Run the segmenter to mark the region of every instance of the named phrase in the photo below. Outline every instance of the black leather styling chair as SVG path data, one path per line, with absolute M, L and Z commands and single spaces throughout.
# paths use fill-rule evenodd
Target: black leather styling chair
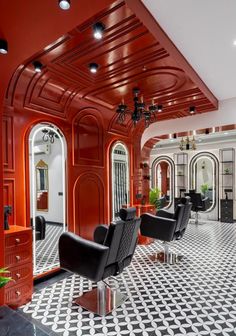
M 119 215 L 121 219 L 108 225 L 100 225 L 95 229 L 94 236 L 94 242 L 87 240 L 72 233 L 67 232 L 62 234 L 59 240 L 59 255 L 61 268 L 78 274 L 96 283 L 97 287 L 90 291 L 85 293 L 76 300 L 75 303 L 90 311 L 101 316 L 104 316 L 120 305 L 126 300 L 126 296 L 115 289 L 113 289 L 103 280 L 109 277 L 118 275 L 130 264 L 135 250 L 141 219 L 135 218 L 136 208 L 129 208 L 127 209 L 120 209 Z
M 177 255 L 169 251 L 169 243 L 174 240 L 178 240 L 182 238 L 184 234 L 190 218 L 192 204 L 190 201 L 190 197 L 182 197 L 179 204 L 178 204 L 174 213 L 166 212 L 168 211 L 162 210 L 158 211 L 156 215 L 146 213 L 141 216 L 141 227 L 140 225 L 141 235 L 145 236 L 163 241 L 164 247 L 164 252 L 158 252 L 150 258 L 154 261 L 158 261 L 166 263 L 173 264 L 177 262 L 182 259 L 182 256 Z
M 190 190 L 189 193 L 185 193 L 185 195 L 190 197 L 191 199 L 192 207 L 192 211 L 196 212 L 195 213 L 195 224 L 200 224 L 199 221 L 199 214 L 198 214 L 200 211 L 203 212 L 207 210 L 210 206 L 210 201 L 209 197 L 202 198 L 202 194 L 200 193 L 196 193 L 195 190 Z

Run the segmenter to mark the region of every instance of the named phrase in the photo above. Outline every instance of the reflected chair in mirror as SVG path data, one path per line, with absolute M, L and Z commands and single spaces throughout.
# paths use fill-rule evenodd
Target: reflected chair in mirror
M 192 207 L 192 211 L 195 212 L 195 224 L 203 224 L 203 222 L 199 222 L 199 212 L 203 212 L 208 210 L 210 207 L 210 201 L 209 197 L 205 197 L 203 198 L 201 193 L 196 193 L 195 190 L 189 190 L 189 193 L 185 193 L 185 195 L 190 197 L 191 199 Z
M 163 241 L 163 252 L 158 252 L 154 255 L 149 258 L 153 261 L 157 261 L 170 264 L 174 264 L 182 259 L 182 256 L 176 254 L 170 251 L 170 242 L 176 240 L 180 240 L 184 234 L 190 218 L 192 204 L 190 201 L 190 197 L 183 197 L 178 205 L 177 205 L 174 213 L 166 212 L 168 211 L 162 210 L 158 211 L 156 215 L 146 213 L 141 216 L 141 221 L 140 230 L 142 235 L 159 240 Z
M 92 312 L 101 316 L 105 316 L 124 302 L 127 298 L 125 294 L 119 292 L 118 288 L 112 288 L 105 279 L 120 274 L 131 262 L 137 242 L 141 218 L 135 218 L 136 208 L 128 208 L 126 209 L 120 209 L 119 215 L 121 219 L 108 225 L 100 225 L 95 229 L 94 236 L 94 241 L 87 240 L 75 234 L 67 232 L 62 234 L 59 240 L 59 256 L 61 268 L 84 277 L 97 284 L 97 287 L 87 292 L 83 293 L 80 297 L 75 300 L 75 303 Z
M 35 217 L 35 239 L 36 241 L 45 239 L 46 233 L 46 221 L 44 217 L 45 216 L 39 215 Z M 31 226 L 33 226 L 33 221 L 31 217 Z

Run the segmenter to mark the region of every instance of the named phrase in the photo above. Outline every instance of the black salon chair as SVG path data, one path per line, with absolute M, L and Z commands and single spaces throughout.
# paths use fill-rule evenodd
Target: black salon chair
M 153 256 L 151 256 L 151 260 L 158 261 L 166 263 L 173 264 L 177 262 L 183 257 L 173 253 L 169 249 L 169 243 L 174 240 L 178 240 L 182 238 L 184 234 L 190 218 L 192 204 L 190 201 L 190 197 L 183 197 L 178 205 L 177 205 L 174 213 L 166 212 L 168 211 L 162 210 L 158 211 L 156 215 L 146 213 L 141 216 L 141 225 L 140 227 L 141 235 L 156 239 L 163 241 L 164 247 L 164 252 L 158 252 Z
M 199 224 L 199 213 L 200 211 L 203 212 L 210 208 L 210 201 L 209 197 L 205 197 L 203 198 L 201 193 L 196 193 L 195 190 L 189 190 L 189 193 L 185 193 L 185 195 L 190 197 L 191 199 L 192 207 L 192 211 L 196 212 L 195 213 L 195 224 Z
M 97 287 L 90 291 L 85 293 L 76 300 L 75 303 L 90 311 L 101 316 L 104 316 L 120 305 L 126 300 L 126 296 L 117 290 L 112 289 L 103 280 L 111 276 L 115 276 L 119 274 L 130 264 L 136 247 L 139 227 L 141 222 L 140 218 L 135 218 L 136 208 L 120 209 L 119 215 L 121 219 L 108 225 L 101 225 L 97 227 L 94 233 L 94 238 L 95 242 L 87 240 L 72 233 L 67 232 L 62 234 L 59 240 L 59 256 L 61 268 L 78 274 L 96 283 Z
M 44 217 L 45 216 L 39 215 L 35 217 L 35 237 L 36 241 L 45 239 L 46 233 L 46 221 Z M 33 226 L 33 221 L 31 217 L 31 226 Z

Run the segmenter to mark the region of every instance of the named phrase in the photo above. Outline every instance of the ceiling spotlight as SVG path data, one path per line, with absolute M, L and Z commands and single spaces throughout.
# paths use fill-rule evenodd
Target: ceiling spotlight
M 3 54 L 7 54 L 8 52 L 8 44 L 6 40 L 0 39 L 0 53 Z
M 162 105 L 158 105 L 157 107 L 157 111 L 160 112 L 162 112 L 163 106 Z
M 195 106 L 191 106 L 189 109 L 189 113 L 192 114 L 194 114 L 196 111 Z
M 97 72 L 98 68 L 98 64 L 96 63 L 90 63 L 89 66 L 90 72 L 95 73 Z
M 234 40 L 233 43 L 234 46 L 236 46 L 236 40 Z
M 64 10 L 68 10 L 70 7 L 70 0 L 59 0 L 58 3 L 60 8 Z
M 38 61 L 34 61 L 33 63 L 34 69 L 35 67 L 35 72 L 41 73 L 40 72 L 42 71 L 42 67 L 43 67 L 42 63 Z
M 105 25 L 103 23 L 99 22 L 98 22 L 94 24 L 93 27 L 93 34 L 94 38 L 98 39 L 98 40 L 102 39 L 104 30 L 105 30 Z

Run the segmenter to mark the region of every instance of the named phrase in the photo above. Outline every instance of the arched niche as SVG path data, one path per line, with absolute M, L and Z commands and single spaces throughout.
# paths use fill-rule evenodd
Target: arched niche
M 111 176 L 112 210 L 112 219 L 119 217 L 119 211 L 122 206 L 130 203 L 130 195 L 129 174 L 130 170 L 129 161 L 130 161 L 129 154 L 127 147 L 121 142 L 116 142 L 111 149 Z
M 173 203 L 174 199 L 174 175 L 175 177 L 174 170 L 174 163 L 172 159 L 170 157 L 166 156 L 159 156 L 158 158 L 153 161 L 151 170 L 152 176 L 152 187 L 160 189 L 161 193 L 161 207 L 167 209 L 171 207 Z
M 89 172 L 82 175 L 78 178 L 75 184 L 74 191 L 74 216 L 75 230 L 78 234 L 84 238 L 88 239 L 93 240 L 93 236 L 94 230 L 98 224 L 104 223 L 104 186 L 99 176 L 93 172 Z
M 211 212 L 214 208 L 218 208 L 219 192 L 219 162 L 216 156 L 209 152 L 200 152 L 193 157 L 190 162 L 189 169 L 190 174 L 189 175 L 190 180 L 189 181 L 190 189 L 192 189 L 199 193 L 201 193 L 203 197 L 208 197 L 210 201 L 210 207 L 204 212 Z
M 66 217 L 66 178 L 65 174 L 67 150 L 65 138 L 59 128 L 52 124 L 46 123 L 39 123 L 33 127 L 29 135 L 29 171 L 30 193 L 30 211 L 31 223 L 33 230 L 33 271 L 35 276 L 49 271 L 55 268 L 59 267 L 58 242 L 61 233 L 67 230 Z
M 98 111 L 92 109 L 87 110 L 87 109 L 77 115 L 73 122 L 73 157 L 74 165 L 79 165 L 90 164 L 98 166 L 103 166 L 103 124 Z

